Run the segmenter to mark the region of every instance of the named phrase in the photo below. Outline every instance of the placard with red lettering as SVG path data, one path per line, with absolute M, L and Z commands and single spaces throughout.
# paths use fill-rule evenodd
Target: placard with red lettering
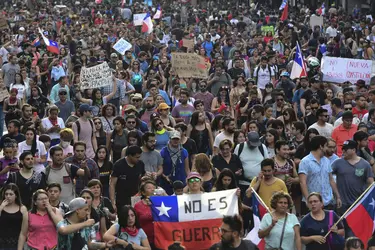
M 351 81 L 349 82 L 356 83 L 360 79 L 364 80 L 368 85 L 371 78 L 372 73 L 373 65 L 373 61 L 369 60 L 351 59 L 347 58 L 327 57 L 327 56 L 322 59 L 321 71 L 323 74 L 323 81 L 333 82 L 338 83 L 342 83 L 346 81 Z
M 154 240 L 156 247 L 160 249 L 165 249 L 174 242 L 178 241 L 188 249 L 192 249 L 197 250 L 202 249 L 207 249 L 212 245 L 220 241 L 220 236 L 219 229 L 224 215 L 233 215 L 238 214 L 238 198 L 236 194 L 236 189 L 209 193 L 197 194 L 187 194 L 176 196 L 155 196 L 150 198 L 152 202 L 152 212 L 154 220 L 155 239 Z

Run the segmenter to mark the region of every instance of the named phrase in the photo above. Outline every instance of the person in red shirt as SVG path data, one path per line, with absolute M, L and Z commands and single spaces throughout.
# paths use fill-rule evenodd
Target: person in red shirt
M 368 110 L 366 108 L 366 98 L 362 95 L 357 95 L 355 99 L 356 105 L 352 110 L 353 115 L 361 120 L 362 120 L 363 116 L 368 113 Z

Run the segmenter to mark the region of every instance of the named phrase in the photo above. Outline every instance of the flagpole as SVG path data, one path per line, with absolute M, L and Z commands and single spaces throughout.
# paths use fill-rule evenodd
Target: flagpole
M 357 205 L 358 201 L 363 198 L 363 196 L 367 193 L 369 189 L 375 185 L 375 182 L 373 182 L 359 197 L 346 211 L 339 219 L 339 220 L 330 228 L 335 227 L 339 224 L 338 223 L 342 221 L 348 212 L 350 212 L 351 209 L 356 205 Z M 329 237 L 327 236 L 331 233 L 331 229 L 329 229 L 329 230 L 325 236 L 324 237 L 324 238 Z
M 254 189 L 253 187 L 250 187 L 253 192 L 253 194 L 255 194 L 258 199 L 266 209 L 268 213 L 272 214 L 271 213 L 271 212 L 269 208 L 268 207 L 257 193 Z

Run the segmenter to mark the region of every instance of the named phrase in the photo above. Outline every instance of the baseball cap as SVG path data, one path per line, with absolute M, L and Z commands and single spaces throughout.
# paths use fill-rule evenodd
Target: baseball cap
M 19 30 L 20 31 L 25 31 L 25 28 L 24 27 L 20 27 Z
M 64 88 L 60 88 L 58 91 L 59 95 L 61 93 L 67 93 L 67 90 Z
M 119 56 L 115 53 L 112 53 L 110 57 L 112 58 L 113 57 L 117 57 Z
M 88 111 L 92 111 L 92 107 L 87 104 L 81 104 L 79 108 L 79 112 L 82 113 Z
M 199 173 L 197 172 L 190 172 L 188 176 L 187 175 L 187 180 L 191 179 L 192 178 L 197 178 L 202 179 Z
M 177 180 L 173 182 L 173 189 L 175 190 L 179 189 L 183 189 L 185 186 L 182 181 Z
M 344 142 L 342 148 L 343 150 L 352 149 L 356 149 L 358 145 L 356 141 L 352 140 L 348 140 Z
M 173 131 L 170 136 L 170 139 L 181 139 L 181 136 L 179 132 L 177 131 Z
M 133 99 L 143 99 L 142 95 L 140 93 L 137 93 L 133 94 L 130 96 L 132 100 Z
M 165 103 L 160 103 L 157 109 L 160 110 L 169 109 L 170 107 Z
M 247 143 L 249 147 L 256 147 L 261 146 L 262 142 L 261 144 L 260 138 L 258 133 L 254 131 L 250 132 L 249 132 L 247 136 L 248 138 L 248 139 Z
M 361 85 L 365 86 L 366 84 L 364 80 L 360 79 L 358 81 L 357 79 L 356 85 L 363 86 Z
M 286 71 L 282 72 L 281 76 L 289 77 L 291 75 L 287 72 Z
M 87 206 L 87 204 L 86 200 L 80 197 L 76 198 L 75 198 L 69 202 L 69 210 L 65 215 L 64 217 L 66 218 L 67 217 L 74 213 L 77 210 L 83 208 L 86 206 Z

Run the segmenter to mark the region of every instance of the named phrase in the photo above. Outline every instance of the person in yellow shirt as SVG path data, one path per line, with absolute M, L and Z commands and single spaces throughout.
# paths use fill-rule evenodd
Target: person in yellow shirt
M 255 190 L 266 205 L 270 208 L 270 201 L 273 194 L 279 191 L 288 192 L 284 181 L 274 176 L 275 163 L 273 159 L 268 158 L 261 161 L 261 170 L 258 176 L 252 180 L 249 187 L 246 192 L 247 197 L 251 198 L 252 192 L 251 186 Z

